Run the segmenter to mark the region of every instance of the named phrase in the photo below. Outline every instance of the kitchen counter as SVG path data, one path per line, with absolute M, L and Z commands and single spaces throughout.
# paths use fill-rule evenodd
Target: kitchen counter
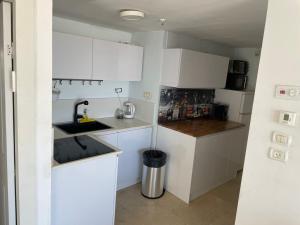
M 121 154 L 122 152 L 121 150 L 98 138 L 93 134 L 102 135 L 111 134 L 121 132 L 152 127 L 152 125 L 143 121 L 136 119 L 117 119 L 113 117 L 108 117 L 106 118 L 99 118 L 95 120 L 99 122 L 107 125 L 111 127 L 110 129 L 103 130 L 93 131 L 82 133 L 72 134 L 68 134 L 64 132 L 58 128 L 54 126 L 53 125 L 54 131 L 54 140 L 59 139 L 77 136 L 86 135 L 96 140 L 101 143 L 106 145 L 114 150 L 113 152 L 102 155 L 84 159 L 71 162 L 62 164 L 60 164 L 53 159 L 52 163 L 52 167 L 55 168 L 71 164 L 78 163 L 85 160 L 90 160 L 94 158 L 97 158 L 102 157 L 108 154 Z
M 113 117 L 108 117 L 104 118 L 98 118 L 95 120 L 111 127 L 110 129 L 101 130 L 88 132 L 84 133 L 74 134 L 67 134 L 58 128 L 54 126 L 54 139 L 58 139 L 63 138 L 75 136 L 85 134 L 91 134 L 95 133 L 100 134 L 108 134 L 126 131 L 145 128 L 152 127 L 152 124 L 136 119 L 117 119 Z
M 240 123 L 229 121 L 222 121 L 210 119 L 196 119 L 194 120 L 172 121 L 159 123 L 159 125 L 188 135 L 195 137 L 200 137 L 217 133 L 225 131 L 243 127 L 244 125 Z

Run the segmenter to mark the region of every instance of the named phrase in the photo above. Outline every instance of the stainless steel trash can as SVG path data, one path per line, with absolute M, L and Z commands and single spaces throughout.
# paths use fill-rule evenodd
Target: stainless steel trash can
M 164 152 L 157 150 L 148 150 L 143 153 L 143 165 L 142 186 L 142 195 L 145 197 L 153 199 L 162 197 L 164 193 L 164 186 L 165 168 L 167 156 Z

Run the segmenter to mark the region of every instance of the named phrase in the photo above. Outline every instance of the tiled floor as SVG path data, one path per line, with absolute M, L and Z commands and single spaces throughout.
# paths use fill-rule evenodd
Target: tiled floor
M 237 178 L 227 183 L 208 193 L 193 201 L 188 205 L 183 202 L 168 192 L 161 198 L 156 200 L 150 200 L 141 196 L 140 191 L 140 185 L 136 185 L 118 192 L 117 199 L 116 221 L 116 225 L 234 225 L 235 216 L 241 179 L 241 174 Z

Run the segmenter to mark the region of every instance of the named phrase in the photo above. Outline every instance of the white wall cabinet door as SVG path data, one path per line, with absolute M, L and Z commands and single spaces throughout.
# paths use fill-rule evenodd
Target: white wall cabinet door
M 177 87 L 182 88 L 224 88 L 225 86 L 228 67 L 229 62 L 229 58 L 221 56 L 204 53 L 183 49 L 164 49 L 164 60 L 162 70 L 162 77 L 161 84 L 167 86 Z
M 143 49 L 142 47 L 126 44 L 116 43 L 107 41 L 99 40 L 93 40 L 93 80 L 102 80 L 125 81 L 137 81 L 141 80 L 142 69 L 143 59 Z
M 150 148 L 151 144 L 152 128 L 148 128 L 144 129 L 141 129 L 118 133 L 118 146 L 123 152 L 119 156 L 118 179 L 118 190 L 128 187 L 137 183 L 141 181 L 142 169 L 142 155 L 143 151 Z
M 143 54 L 143 49 L 142 47 L 124 44 L 119 44 L 118 66 L 118 75 L 117 80 L 124 81 L 140 81 L 141 79 L 142 74 Z
M 53 78 L 68 79 L 92 79 L 92 40 L 91 38 L 56 32 L 53 32 Z
M 93 79 L 96 80 L 118 80 L 118 57 L 119 47 L 118 43 L 111 42 L 107 41 L 93 39 Z

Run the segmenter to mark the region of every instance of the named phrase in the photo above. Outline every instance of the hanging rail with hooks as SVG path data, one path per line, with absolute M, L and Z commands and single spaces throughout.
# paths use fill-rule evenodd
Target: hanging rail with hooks
M 103 82 L 103 80 L 92 80 L 86 79 L 88 80 L 74 79 L 59 79 L 55 78 L 51 80 L 55 81 L 55 87 L 58 81 L 61 86 L 62 84 L 62 82 L 65 81 L 69 81 L 69 85 L 72 85 L 72 82 L 75 81 L 81 81 L 83 86 L 84 84 L 85 86 L 85 82 L 88 82 L 90 86 L 91 85 L 92 85 L 93 82 L 98 82 L 98 86 L 99 85 L 101 86 Z

